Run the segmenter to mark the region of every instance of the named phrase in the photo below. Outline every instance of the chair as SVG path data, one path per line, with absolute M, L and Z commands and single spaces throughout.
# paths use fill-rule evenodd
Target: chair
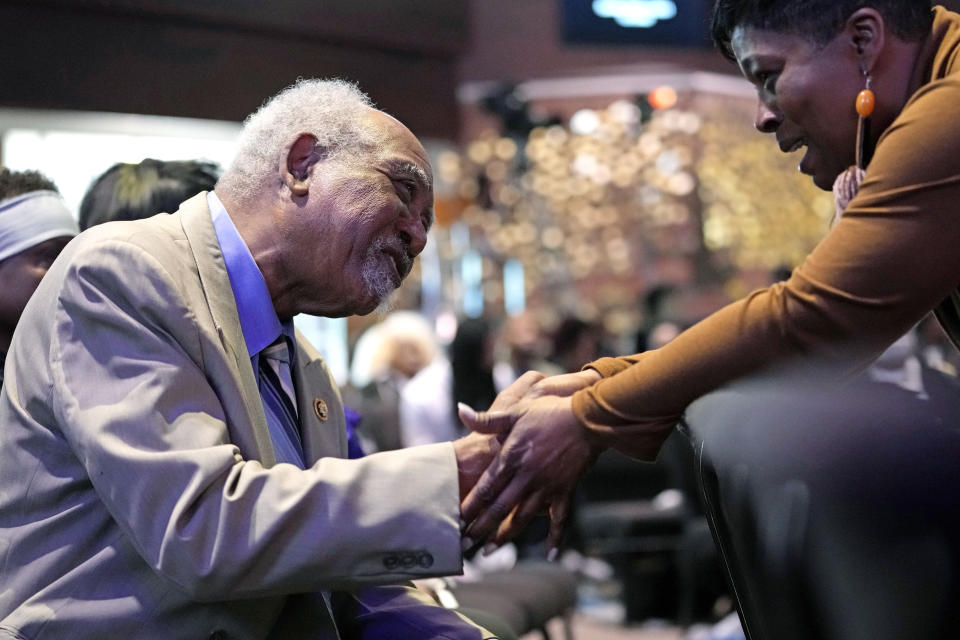
M 494 571 L 484 574 L 481 579 L 473 582 L 454 581 L 451 592 L 461 608 L 489 613 L 506 623 L 517 636 L 532 632 L 539 632 L 545 640 L 552 640 L 546 625 L 549 621 L 558 617 L 563 620 L 565 640 L 574 640 L 570 623 L 577 596 L 577 577 L 558 564 L 541 561 L 520 561 L 513 569 Z
M 622 586 L 622 597 L 627 621 L 641 621 L 651 617 L 672 619 L 686 625 L 701 617 L 702 601 L 720 595 L 714 584 L 722 580 L 702 580 L 710 572 L 713 549 L 709 534 L 699 535 L 705 525 L 697 494 L 692 455 L 682 436 L 675 434 L 666 441 L 655 463 L 638 462 L 614 451 L 604 452 L 582 482 L 582 500 L 574 514 L 586 553 L 604 558 L 614 566 Z
M 843 387 L 819 382 L 830 377 L 804 370 L 748 381 L 704 396 L 689 407 L 680 426 L 694 447 L 699 481 L 710 527 L 724 564 L 746 636 L 751 640 L 954 638 L 960 625 L 960 394 L 924 402 L 890 385 L 858 383 Z

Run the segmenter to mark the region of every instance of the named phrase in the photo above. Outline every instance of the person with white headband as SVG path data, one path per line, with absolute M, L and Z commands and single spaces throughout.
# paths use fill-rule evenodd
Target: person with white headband
M 4 292 L 0 299 L 0 387 L 3 382 L 3 364 L 17 323 L 28 301 L 52 263 L 72 237 L 79 232 L 78 225 L 63 202 L 53 182 L 36 171 L 15 172 L 5 168 L 0 171 L 0 280 Z

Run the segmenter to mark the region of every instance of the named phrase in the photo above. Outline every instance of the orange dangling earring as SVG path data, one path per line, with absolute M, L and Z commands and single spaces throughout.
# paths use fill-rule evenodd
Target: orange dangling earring
M 829 226 L 834 226 L 840 219 L 852 200 L 854 199 L 865 176 L 865 166 L 869 160 L 867 147 L 870 136 L 870 117 L 874 111 L 876 100 L 875 95 L 871 89 L 871 75 L 864 69 L 865 87 L 856 98 L 855 107 L 859 117 L 857 130 L 856 153 L 856 164 L 840 174 L 835 181 L 833 187 L 835 214 Z
M 876 100 L 875 95 L 871 88 L 872 79 L 868 72 L 864 72 L 865 78 L 865 87 L 857 96 L 855 107 L 859 116 L 857 134 L 856 157 L 856 166 L 864 170 L 868 161 L 866 144 L 870 136 L 870 123 L 869 118 L 875 107 Z

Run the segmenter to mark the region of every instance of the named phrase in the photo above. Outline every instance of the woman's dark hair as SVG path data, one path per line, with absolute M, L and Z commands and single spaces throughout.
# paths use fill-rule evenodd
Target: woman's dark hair
M 116 220 L 135 220 L 149 217 L 158 213 L 175 211 L 183 201 L 200 192 L 213 189 L 218 179 L 219 167 L 214 163 L 198 161 L 162 161 L 148 158 L 137 164 L 119 163 L 110 168 L 94 181 L 84 196 L 79 209 L 79 224 L 81 229 Z
M 455 336 L 449 348 L 453 382 L 452 389 L 454 414 L 459 401 L 479 410 L 486 410 L 496 397 L 496 390 L 493 377 L 490 349 L 491 326 L 484 319 L 465 319 L 459 325 Z
M 30 170 L 19 172 L 4 168 L 0 172 L 0 201 L 34 191 L 45 190 L 59 192 L 53 181 L 37 171 Z
M 891 31 L 898 37 L 907 41 L 915 41 L 924 37 L 929 31 L 932 20 L 932 2 L 928 0 L 717 0 L 714 7 L 711 29 L 713 41 L 726 58 L 736 61 L 730 44 L 734 29 L 738 27 L 749 27 L 788 33 L 802 37 L 818 44 L 826 44 L 838 34 L 849 16 L 861 7 L 872 7 L 883 15 Z

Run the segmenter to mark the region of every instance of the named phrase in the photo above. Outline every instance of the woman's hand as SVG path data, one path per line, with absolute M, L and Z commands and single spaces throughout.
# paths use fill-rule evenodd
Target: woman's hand
M 488 412 L 478 413 L 462 404 L 459 416 L 469 428 L 484 433 L 495 434 L 504 444 L 461 505 L 462 518 L 468 523 L 464 547 L 470 547 L 476 542 L 488 540 L 498 546 L 515 535 L 539 512 L 547 508 L 550 516 L 549 547 L 553 550 L 559 545 L 568 514 L 571 495 L 576 484 L 602 449 L 573 414 L 570 395 L 600 379 L 597 371 L 587 371 L 521 382 L 522 378 L 502 392 Z

